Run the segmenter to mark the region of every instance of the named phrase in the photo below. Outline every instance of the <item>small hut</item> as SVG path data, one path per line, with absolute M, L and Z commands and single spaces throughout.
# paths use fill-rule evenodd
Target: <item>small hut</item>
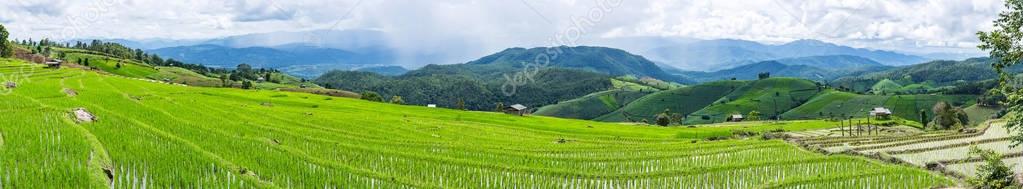
M 744 119 L 743 115 L 739 114 L 734 114 L 730 116 L 729 115 L 728 120 L 730 122 L 742 122 Z
M 870 116 L 881 118 L 890 118 L 888 117 L 892 114 L 891 110 L 888 109 L 883 107 L 876 107 L 869 112 Z
M 49 59 L 43 64 L 45 64 L 47 68 L 51 68 L 56 69 L 60 68 L 62 62 L 61 60 L 53 59 Z
M 528 107 L 525 106 L 520 104 L 514 104 L 503 109 L 504 113 L 509 114 L 522 116 L 528 114 Z

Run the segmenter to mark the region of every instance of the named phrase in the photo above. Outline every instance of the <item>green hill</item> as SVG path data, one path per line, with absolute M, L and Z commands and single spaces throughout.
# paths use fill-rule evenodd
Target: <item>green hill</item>
M 990 107 L 982 106 L 978 104 L 975 104 L 968 107 L 964 108 L 964 112 L 966 112 L 970 120 L 970 125 L 977 125 L 982 123 L 987 120 L 994 119 L 998 112 L 1002 110 L 1002 108 L 996 107 Z
M 832 86 L 847 88 L 859 92 L 866 92 L 879 82 L 886 79 L 896 82 L 902 85 L 928 83 L 933 87 L 950 86 L 960 82 L 978 82 L 997 78 L 997 75 L 990 65 L 992 58 L 972 58 L 966 60 L 960 61 L 938 60 L 920 64 L 893 68 L 892 69 L 839 78 L 831 82 Z M 1016 66 L 1006 69 L 1010 72 L 1018 72 L 1023 71 L 1023 66 Z
M 617 110 L 639 98 L 651 93 L 649 92 L 641 92 L 638 90 L 609 90 L 591 94 L 578 98 L 542 107 L 535 111 L 534 114 L 539 115 L 568 118 L 590 120 Z
M 730 114 L 737 113 L 745 115 L 752 111 L 760 111 L 762 119 L 768 119 L 797 107 L 821 92 L 822 87 L 813 82 L 808 80 L 792 78 L 770 78 L 766 79 L 753 81 L 729 93 L 722 98 L 703 108 L 687 116 L 685 124 L 695 124 L 723 122 Z
M 902 90 L 903 86 L 889 79 L 884 79 L 875 84 L 871 87 L 871 91 L 875 94 L 881 94 L 894 93 Z
M 665 81 L 684 83 L 691 83 L 682 78 L 669 74 L 652 62 L 640 56 L 632 54 L 623 50 L 611 48 L 582 46 L 575 47 L 559 46 L 561 47 L 517 48 L 510 48 L 494 54 L 463 64 L 447 65 L 447 67 L 460 67 L 481 75 L 490 75 L 496 73 L 503 73 L 510 69 L 516 71 L 527 69 L 531 69 L 530 66 L 553 67 L 584 70 L 616 76 L 631 75 L 639 77 L 650 77 Z M 426 72 L 431 70 L 424 69 L 412 72 Z
M 639 121 L 643 119 L 653 120 L 657 114 L 662 113 L 666 108 L 674 113 L 686 114 L 694 112 L 706 106 L 719 99 L 730 92 L 744 85 L 749 82 L 743 81 L 717 81 L 669 90 L 657 92 L 638 99 L 632 103 L 628 104 L 619 110 L 600 116 L 594 120 L 614 122 L 635 121 Z
M 782 117 L 788 119 L 811 119 L 835 117 L 866 117 L 871 109 L 877 107 L 885 107 L 891 110 L 895 116 L 911 120 L 919 121 L 919 111 L 923 110 L 928 113 L 928 117 L 933 118 L 933 113 L 930 112 L 933 105 L 939 101 L 946 101 L 954 105 L 966 107 L 975 103 L 976 96 L 972 95 L 890 95 L 886 96 L 874 95 L 861 95 L 839 91 L 827 90 L 809 101 L 803 105 L 785 112 Z
M 662 186 L 685 188 L 762 188 L 782 186 L 805 188 L 931 188 L 954 185 L 955 181 L 921 169 L 845 155 L 826 155 L 810 152 L 780 140 L 699 140 L 708 137 L 729 136 L 732 129 L 771 130 L 805 130 L 835 127 L 822 122 L 733 127 L 675 128 L 653 127 L 531 116 L 525 117 L 486 112 L 475 112 L 371 102 L 362 100 L 277 91 L 190 87 L 118 77 L 75 69 L 48 69 L 9 59 L 0 59 L 0 73 L 19 76 L 15 88 L 4 88 L 0 104 L 0 164 L 3 188 L 406 188 L 654 188 Z M 77 122 L 79 115 L 94 115 L 97 120 Z M 901 178 L 910 182 L 876 182 L 891 178 Z M 780 174 L 785 177 L 766 176 L 762 173 Z

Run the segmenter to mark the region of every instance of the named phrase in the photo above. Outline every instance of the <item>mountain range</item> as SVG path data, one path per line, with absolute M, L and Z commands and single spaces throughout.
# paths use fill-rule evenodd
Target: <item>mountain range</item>
M 316 83 L 331 88 L 349 90 L 359 92 L 370 91 L 377 92 L 386 97 L 401 96 L 408 104 L 436 104 L 447 107 L 462 106 L 469 109 L 488 110 L 498 103 L 521 104 L 532 107 L 540 106 L 574 98 L 594 92 L 606 90 L 612 87 L 612 77 L 626 75 L 684 83 L 692 83 L 684 78 L 669 74 L 650 61 L 640 56 L 629 53 L 622 50 L 603 47 L 563 47 L 511 48 L 462 64 L 430 65 L 395 76 L 389 76 L 363 71 L 332 71 L 314 80 Z M 551 57 L 550 62 L 536 63 L 537 57 Z
M 890 51 L 875 50 L 847 47 L 815 40 L 798 40 L 778 45 L 769 45 L 751 41 L 727 39 L 717 40 L 697 40 L 668 44 L 639 53 L 655 61 L 682 69 L 696 71 L 717 71 L 768 60 L 816 56 L 845 55 L 857 56 L 869 59 L 885 65 L 894 66 L 910 65 L 924 62 L 931 59 L 914 55 L 908 55 Z
M 163 56 L 186 60 L 197 60 L 193 63 L 220 66 L 231 66 L 241 63 L 274 61 L 266 64 L 299 75 L 314 77 L 331 69 L 349 70 L 361 68 L 352 64 L 397 65 L 414 68 L 430 64 L 451 64 L 486 55 L 486 48 L 461 43 L 449 44 L 442 50 L 434 49 L 416 49 L 404 46 L 386 32 L 375 30 L 310 30 L 306 31 L 258 33 L 207 39 L 172 40 L 166 39 L 131 40 L 117 39 L 111 40 L 136 48 L 144 49 Z M 798 40 L 780 44 L 771 44 L 735 39 L 718 39 L 712 40 L 666 37 L 630 37 L 594 40 L 591 44 L 612 48 L 623 49 L 631 53 L 642 56 L 668 70 L 676 69 L 688 71 L 719 71 L 764 61 L 815 56 L 845 55 L 862 57 L 889 66 L 897 66 L 921 63 L 934 58 L 887 51 L 848 47 L 815 40 Z M 222 57 L 232 55 L 247 55 L 246 51 L 265 50 L 264 48 L 286 51 L 281 57 L 291 57 L 315 54 L 325 58 L 310 57 L 290 59 L 255 56 Z M 938 59 L 954 56 L 946 54 L 934 54 Z M 205 51 L 211 49 L 211 45 L 221 47 L 212 53 Z M 341 64 L 345 66 L 333 66 L 329 64 Z M 283 68 L 288 66 L 295 66 L 288 69 Z M 281 52 L 270 52 L 275 55 Z
M 789 58 L 765 61 L 744 65 L 738 67 L 710 72 L 684 71 L 675 71 L 674 73 L 696 81 L 703 82 L 730 79 L 734 78 L 744 80 L 756 79 L 759 73 L 769 73 L 773 76 L 792 77 L 816 80 L 829 80 L 853 74 L 867 72 L 885 70 L 893 67 L 884 65 L 872 60 L 862 57 L 847 55 L 830 55 L 828 56 L 816 56 L 793 58 Z

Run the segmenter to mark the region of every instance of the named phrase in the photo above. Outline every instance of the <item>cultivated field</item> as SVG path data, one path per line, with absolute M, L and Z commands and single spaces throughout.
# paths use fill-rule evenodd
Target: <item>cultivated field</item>
M 0 61 L 0 72 L 4 79 L 16 82 L 17 88 L 0 90 L 0 187 L 5 188 L 430 188 L 923 188 L 955 185 L 953 180 L 917 168 L 887 164 L 859 157 L 813 153 L 779 140 L 746 139 L 714 141 L 699 140 L 709 135 L 691 135 L 730 127 L 686 128 L 668 128 L 614 124 L 533 116 L 523 117 L 484 112 L 474 112 L 396 105 L 300 93 L 190 87 L 130 79 L 71 69 L 53 70 L 6 59 Z M 98 117 L 98 121 L 78 123 L 70 112 L 81 107 Z
M 1004 161 L 1009 165 L 1017 164 L 1015 170 L 1019 170 L 1020 157 L 1023 153 L 1023 147 L 1011 147 L 1010 136 L 1007 129 L 1003 127 L 1004 122 L 990 121 L 977 128 L 979 132 L 969 133 L 951 132 L 953 131 L 918 133 L 904 133 L 900 135 L 886 134 L 882 135 L 841 137 L 831 136 L 805 137 L 799 140 L 810 147 L 818 147 L 830 152 L 853 151 L 864 154 L 878 154 L 882 157 L 889 157 L 921 167 L 930 167 L 940 170 L 945 170 L 961 176 L 973 176 L 980 161 L 969 156 L 970 147 L 993 150 L 1004 155 Z

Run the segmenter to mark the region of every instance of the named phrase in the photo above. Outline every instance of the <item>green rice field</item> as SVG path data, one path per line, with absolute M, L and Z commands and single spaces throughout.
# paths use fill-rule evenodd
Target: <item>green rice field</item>
M 18 87 L 0 89 L 0 187 L 5 188 L 926 188 L 957 185 L 958 181 L 911 166 L 889 164 L 861 157 L 813 153 L 781 140 L 751 139 L 703 140 L 736 129 L 825 129 L 836 125 L 818 122 L 813 125 L 795 122 L 778 125 L 721 125 L 693 128 L 618 124 L 535 116 L 522 117 L 489 112 L 476 112 L 378 103 L 354 99 L 267 90 L 189 87 L 115 76 L 70 68 L 56 70 L 9 59 L 0 59 L 0 82 L 14 82 Z M 99 119 L 92 122 L 78 122 L 71 111 L 82 108 Z

